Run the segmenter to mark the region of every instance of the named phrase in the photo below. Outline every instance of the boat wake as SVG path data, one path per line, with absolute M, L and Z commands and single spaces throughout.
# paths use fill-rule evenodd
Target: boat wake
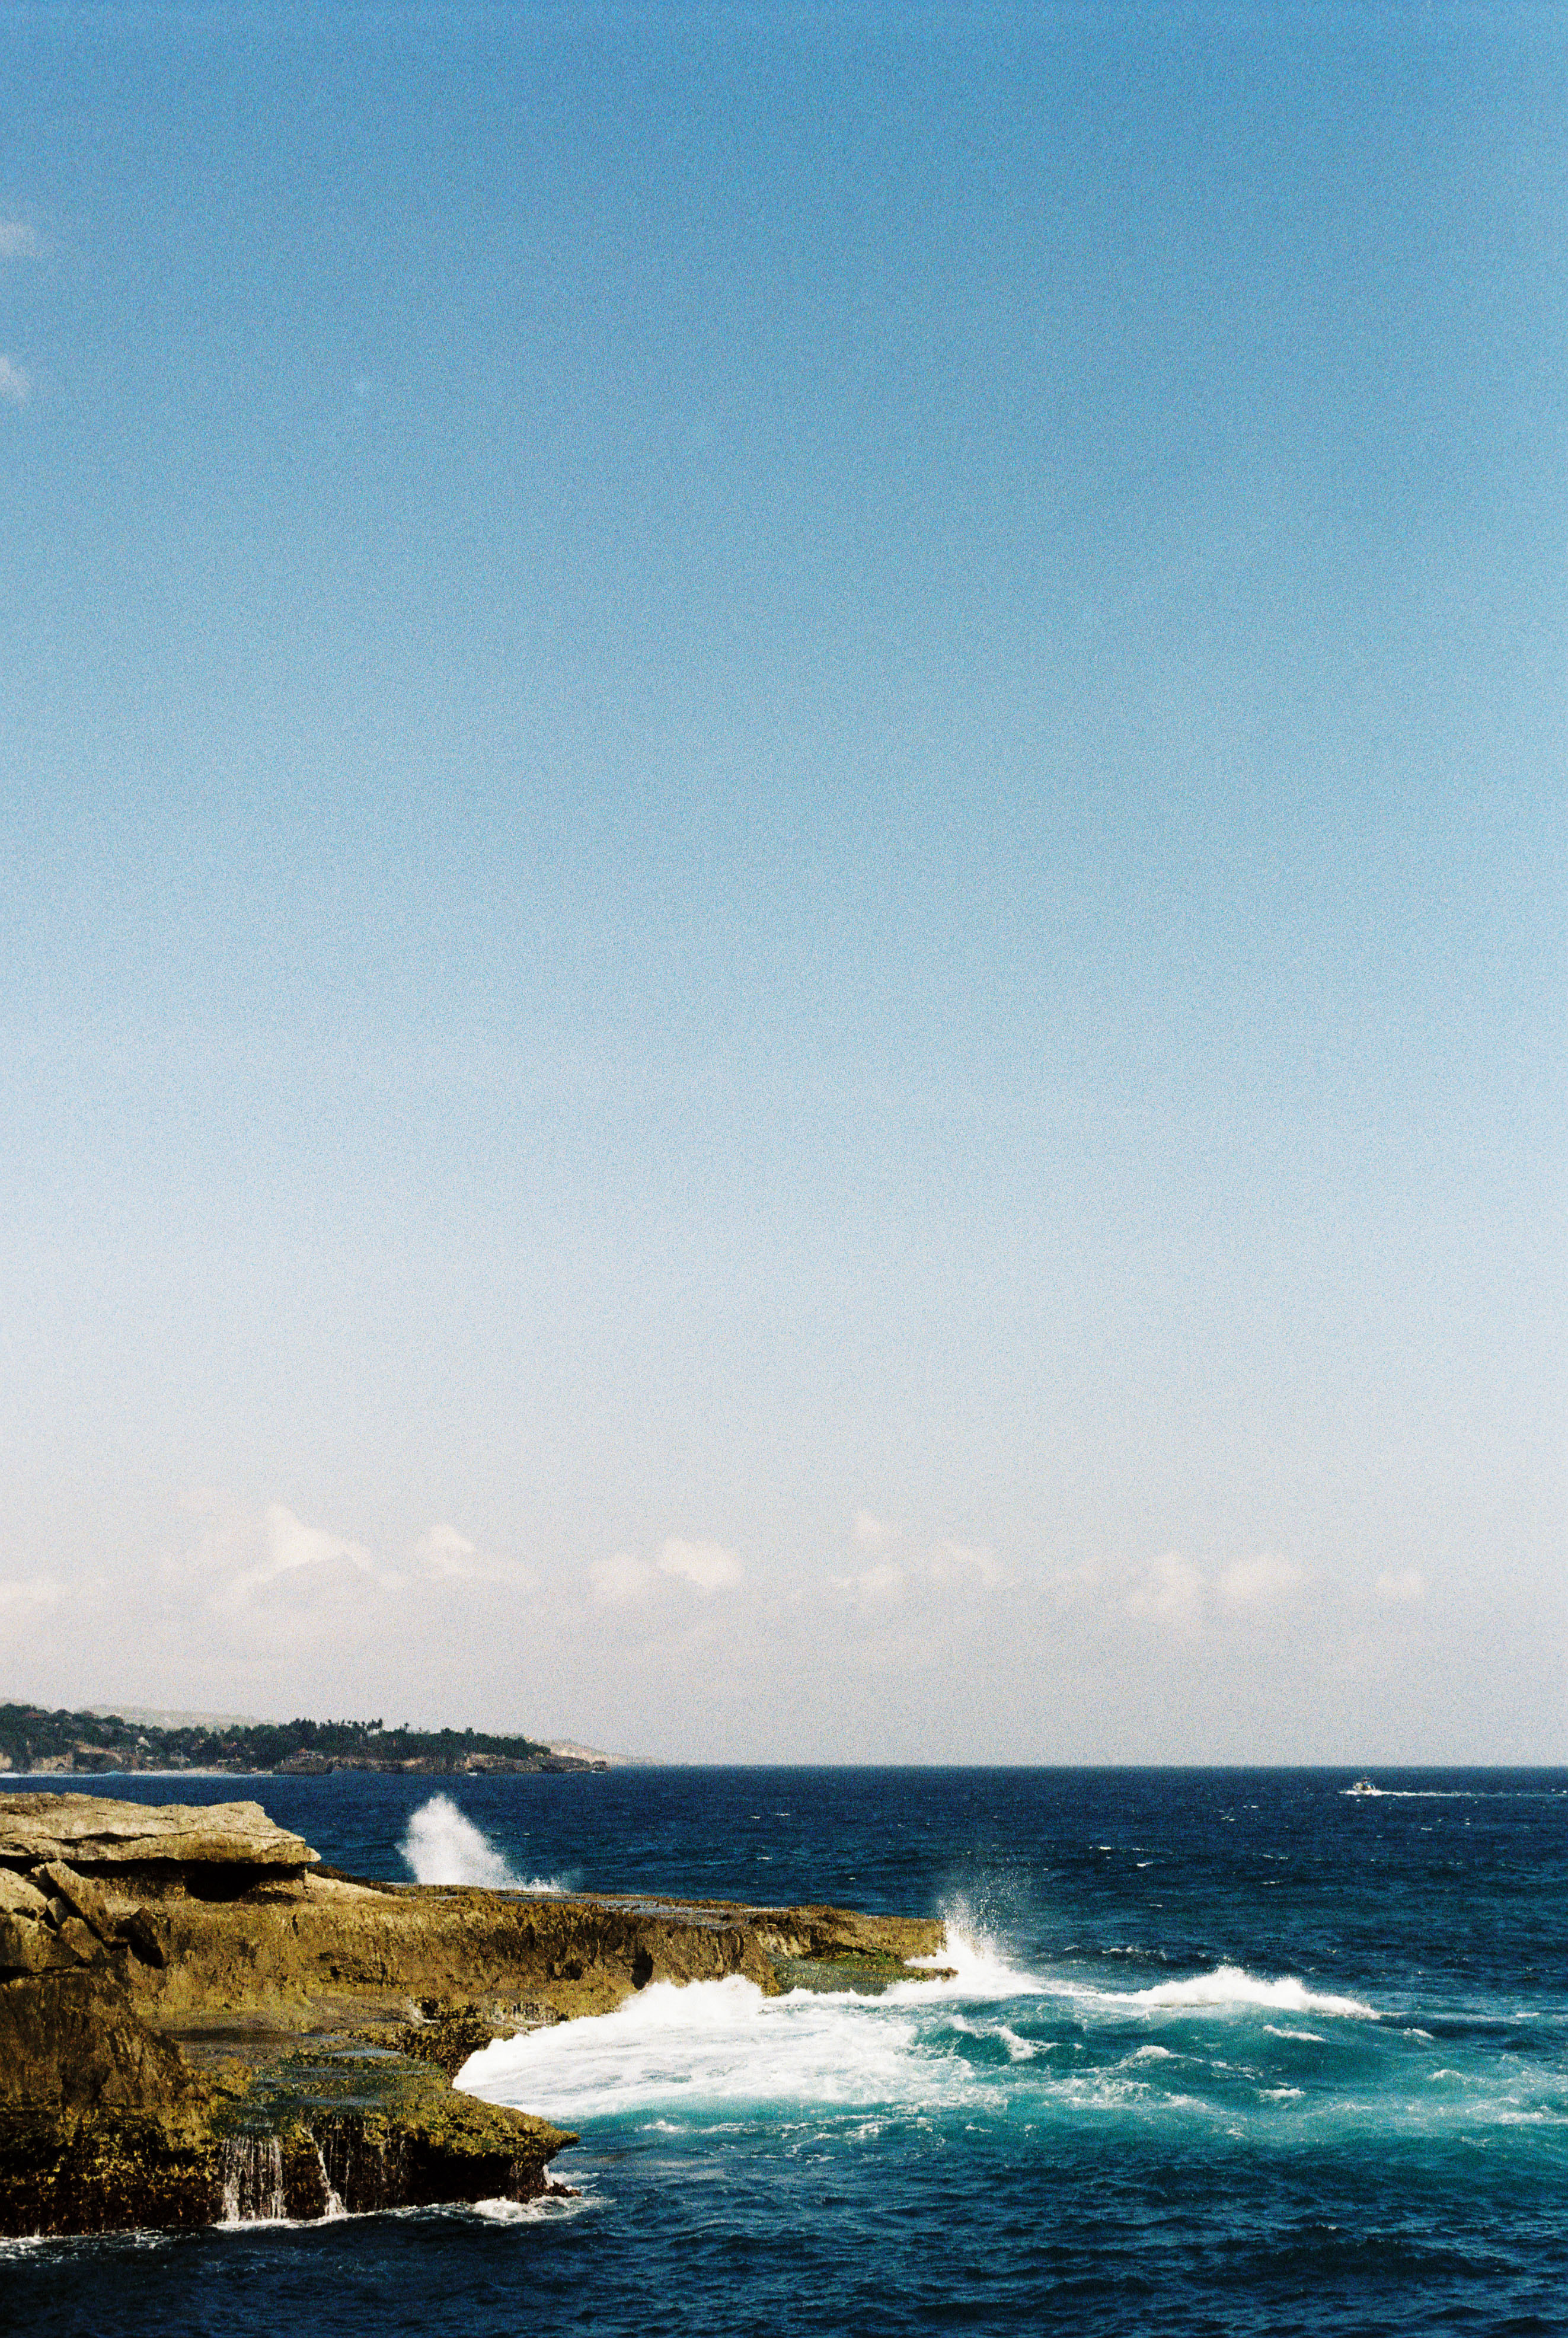
M 1486 1795 L 1475 1791 L 1425 1789 L 1389 1789 L 1379 1787 L 1367 1779 L 1363 1779 L 1340 1791 L 1344 1796 L 1359 1800 L 1369 1799 L 1478 1800 L 1490 1799 L 1517 1799 L 1513 1796 Z

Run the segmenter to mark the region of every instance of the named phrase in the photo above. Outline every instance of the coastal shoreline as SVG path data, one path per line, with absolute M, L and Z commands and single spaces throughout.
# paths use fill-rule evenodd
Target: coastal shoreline
M 946 1932 L 940 1920 L 869 1916 L 841 1909 L 382 1882 L 341 1873 L 252 1803 L 161 1806 L 86 1794 L 0 1794 L 0 2234 L 19 2236 L 328 2216 L 375 2208 L 549 2195 L 551 2162 L 575 2137 L 546 2121 L 460 2093 L 451 2082 L 469 2055 L 500 2037 L 613 2008 L 646 1986 L 743 1975 L 769 1995 L 797 1988 L 877 1992 L 897 1980 L 934 1979 Z

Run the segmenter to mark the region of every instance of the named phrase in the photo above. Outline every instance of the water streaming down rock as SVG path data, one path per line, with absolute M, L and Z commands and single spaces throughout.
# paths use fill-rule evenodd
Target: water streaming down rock
M 226 2137 L 221 2146 L 220 2162 L 222 2223 L 230 2225 L 243 2223 L 281 2221 L 286 2215 L 283 2188 L 283 2161 L 280 2142 L 276 2136 L 240 2135 Z
M 348 2213 L 344 2202 L 333 2184 L 319 2141 L 312 2138 L 322 2183 L 325 2203 L 322 2213 L 325 2219 L 342 2217 Z

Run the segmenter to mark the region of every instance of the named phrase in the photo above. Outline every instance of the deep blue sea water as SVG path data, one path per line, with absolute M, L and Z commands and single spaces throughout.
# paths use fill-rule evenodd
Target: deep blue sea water
M 521 1881 L 947 1914 L 960 1979 L 868 1999 L 762 1999 L 743 1981 L 647 1990 L 613 2016 L 541 2032 L 471 2063 L 464 2082 L 557 2117 L 582 2135 L 556 2168 L 582 2196 L 529 2210 L 425 2211 L 317 2225 L 4 2246 L 0 2319 L 27 2333 L 442 2333 L 916 2332 L 1236 2333 L 1568 2332 L 1568 1772 L 1374 1772 L 1378 1794 L 1349 1796 L 1349 1772 L 627 1770 L 608 1776 L 456 1781 L 445 1791 L 484 1844 L 440 1811 L 424 1822 L 425 1857 L 501 1858 Z M 255 1798 L 348 1870 L 407 1877 L 402 1842 L 432 1783 L 341 1774 L 318 1781 L 198 1779 L 103 1782 L 147 1801 Z

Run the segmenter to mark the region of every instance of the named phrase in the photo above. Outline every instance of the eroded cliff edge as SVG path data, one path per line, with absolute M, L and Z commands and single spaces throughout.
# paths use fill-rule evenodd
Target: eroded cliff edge
M 552 2157 L 573 2137 L 541 2120 L 455 2092 L 450 2078 L 476 2047 L 530 2026 L 609 2009 L 649 1983 L 745 1975 L 769 1993 L 797 1986 L 875 1989 L 916 1974 L 908 1961 L 941 1951 L 941 1922 L 838 1911 L 383 1884 L 338 1874 L 252 1803 L 156 1808 L 103 1797 L 24 1793 L 0 1797 L 0 2233 L 25 2234 L 195 2225 L 261 2215 L 323 2216 L 347 2210 L 544 2194 Z

